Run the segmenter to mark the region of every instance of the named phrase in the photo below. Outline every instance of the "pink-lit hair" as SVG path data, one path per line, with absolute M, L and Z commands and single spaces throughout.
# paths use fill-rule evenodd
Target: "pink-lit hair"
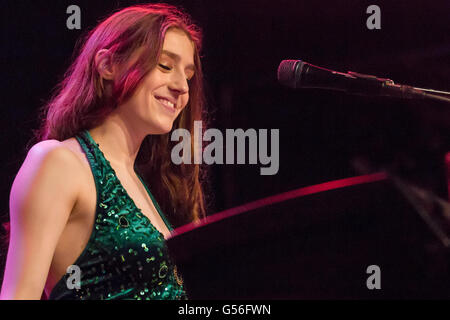
M 133 6 L 120 10 L 104 20 L 88 34 L 77 58 L 69 68 L 48 104 L 42 110 L 42 127 L 35 133 L 35 140 L 39 141 L 48 139 L 65 140 L 84 130 L 96 127 L 119 105 L 131 97 L 145 76 L 156 66 L 162 47 L 164 37 L 168 29 L 175 28 L 183 30 L 193 43 L 195 48 L 194 53 L 195 74 L 189 83 L 189 101 L 173 125 L 173 129 L 184 128 L 193 133 L 195 120 L 200 121 L 205 118 L 202 70 L 200 60 L 201 32 L 197 26 L 192 23 L 188 15 L 176 8 L 166 4 L 148 4 Z M 136 160 L 136 165 L 145 180 L 150 181 L 150 187 L 163 210 L 168 214 L 175 225 L 198 219 L 205 215 L 204 198 L 201 183 L 203 172 L 197 164 L 188 164 L 174 165 L 170 158 L 170 150 L 174 143 L 169 140 L 170 134 L 163 135 L 149 135 L 144 140 Z M 138 49 L 143 49 L 137 60 L 113 82 L 112 91 L 108 94 L 95 65 L 94 57 L 100 49 L 108 49 L 112 54 L 113 65 L 123 66 Z

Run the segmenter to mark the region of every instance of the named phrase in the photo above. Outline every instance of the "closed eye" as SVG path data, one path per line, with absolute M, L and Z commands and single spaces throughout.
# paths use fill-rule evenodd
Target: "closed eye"
M 163 64 L 159 63 L 158 66 L 163 69 L 167 71 L 171 71 L 172 69 L 172 68 Z M 191 81 L 194 75 L 193 71 L 186 80 L 189 82 Z
M 166 70 L 170 71 L 171 69 L 171 68 L 167 66 L 162 64 L 158 64 L 160 67 Z

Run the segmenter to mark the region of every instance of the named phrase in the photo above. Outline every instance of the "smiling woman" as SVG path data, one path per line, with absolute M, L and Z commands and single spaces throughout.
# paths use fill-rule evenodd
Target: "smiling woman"
M 170 151 L 174 144 L 169 140 L 171 130 L 182 128 L 193 132 L 195 121 L 202 121 L 203 109 L 202 71 L 200 61 L 201 33 L 186 14 L 171 6 L 159 4 L 133 6 L 122 10 L 107 18 L 88 34 L 78 56 L 57 88 L 55 94 L 43 110 L 44 120 L 35 138 L 40 141 L 32 146 L 13 183 L 10 198 L 10 239 L 1 295 L 1 299 L 39 299 L 44 291 L 48 299 L 187 299 L 182 279 L 168 253 L 165 241 L 174 226 L 204 217 L 204 199 L 201 183 L 203 175 L 198 164 L 175 164 L 171 162 Z M 80 275 L 69 275 L 67 270 L 80 270 Z
M 147 132 L 147 134 L 164 134 L 170 131 L 174 121 L 187 104 L 189 99 L 189 90 L 188 77 L 192 78 L 194 50 L 194 45 L 185 32 L 177 28 L 169 28 L 166 33 L 163 44 L 163 49 L 156 67 L 149 72 L 143 79 L 141 84 L 131 98 L 117 108 L 117 113 L 123 113 L 122 119 L 126 114 L 127 121 L 132 121 L 131 126 L 137 128 L 141 126 L 143 132 Z M 112 69 L 104 72 L 107 79 L 113 79 L 117 70 Z M 98 64 L 102 64 L 104 60 L 109 61 L 107 50 L 102 55 L 97 57 L 99 61 Z M 172 54 L 170 56 L 166 55 L 168 51 Z

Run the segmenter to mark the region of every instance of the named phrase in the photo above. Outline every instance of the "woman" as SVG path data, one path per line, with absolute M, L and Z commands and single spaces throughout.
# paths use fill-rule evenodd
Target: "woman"
M 48 299 L 186 299 L 187 295 L 181 279 L 168 254 L 164 239 L 168 237 L 172 228 L 165 214 L 176 224 L 195 220 L 205 214 L 199 165 L 174 165 L 170 159 L 171 142 L 169 133 L 172 129 L 185 128 L 193 132 L 193 121 L 202 119 L 203 96 L 200 57 L 200 32 L 184 13 L 171 6 L 154 4 L 129 7 L 111 15 L 90 32 L 77 58 L 68 71 L 53 97 L 44 110 L 46 115 L 37 136 L 40 141 L 31 148 L 13 183 L 10 198 L 10 212 L 11 234 L 1 294 L 1 299 L 39 299 L 44 291 Z M 81 272 L 81 282 L 77 282 L 77 270 Z

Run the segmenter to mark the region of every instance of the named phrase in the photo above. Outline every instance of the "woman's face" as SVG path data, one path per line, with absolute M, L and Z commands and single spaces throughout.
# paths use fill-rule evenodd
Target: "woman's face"
M 192 42 L 182 30 L 178 29 L 169 29 L 166 33 L 161 55 L 156 66 L 143 80 L 131 98 L 123 104 L 119 106 L 120 112 L 123 116 L 127 118 L 127 123 L 135 129 L 141 130 L 146 134 L 163 134 L 169 132 L 172 128 L 173 122 L 188 102 L 189 98 L 189 79 L 191 79 L 195 72 L 194 61 L 194 47 Z

